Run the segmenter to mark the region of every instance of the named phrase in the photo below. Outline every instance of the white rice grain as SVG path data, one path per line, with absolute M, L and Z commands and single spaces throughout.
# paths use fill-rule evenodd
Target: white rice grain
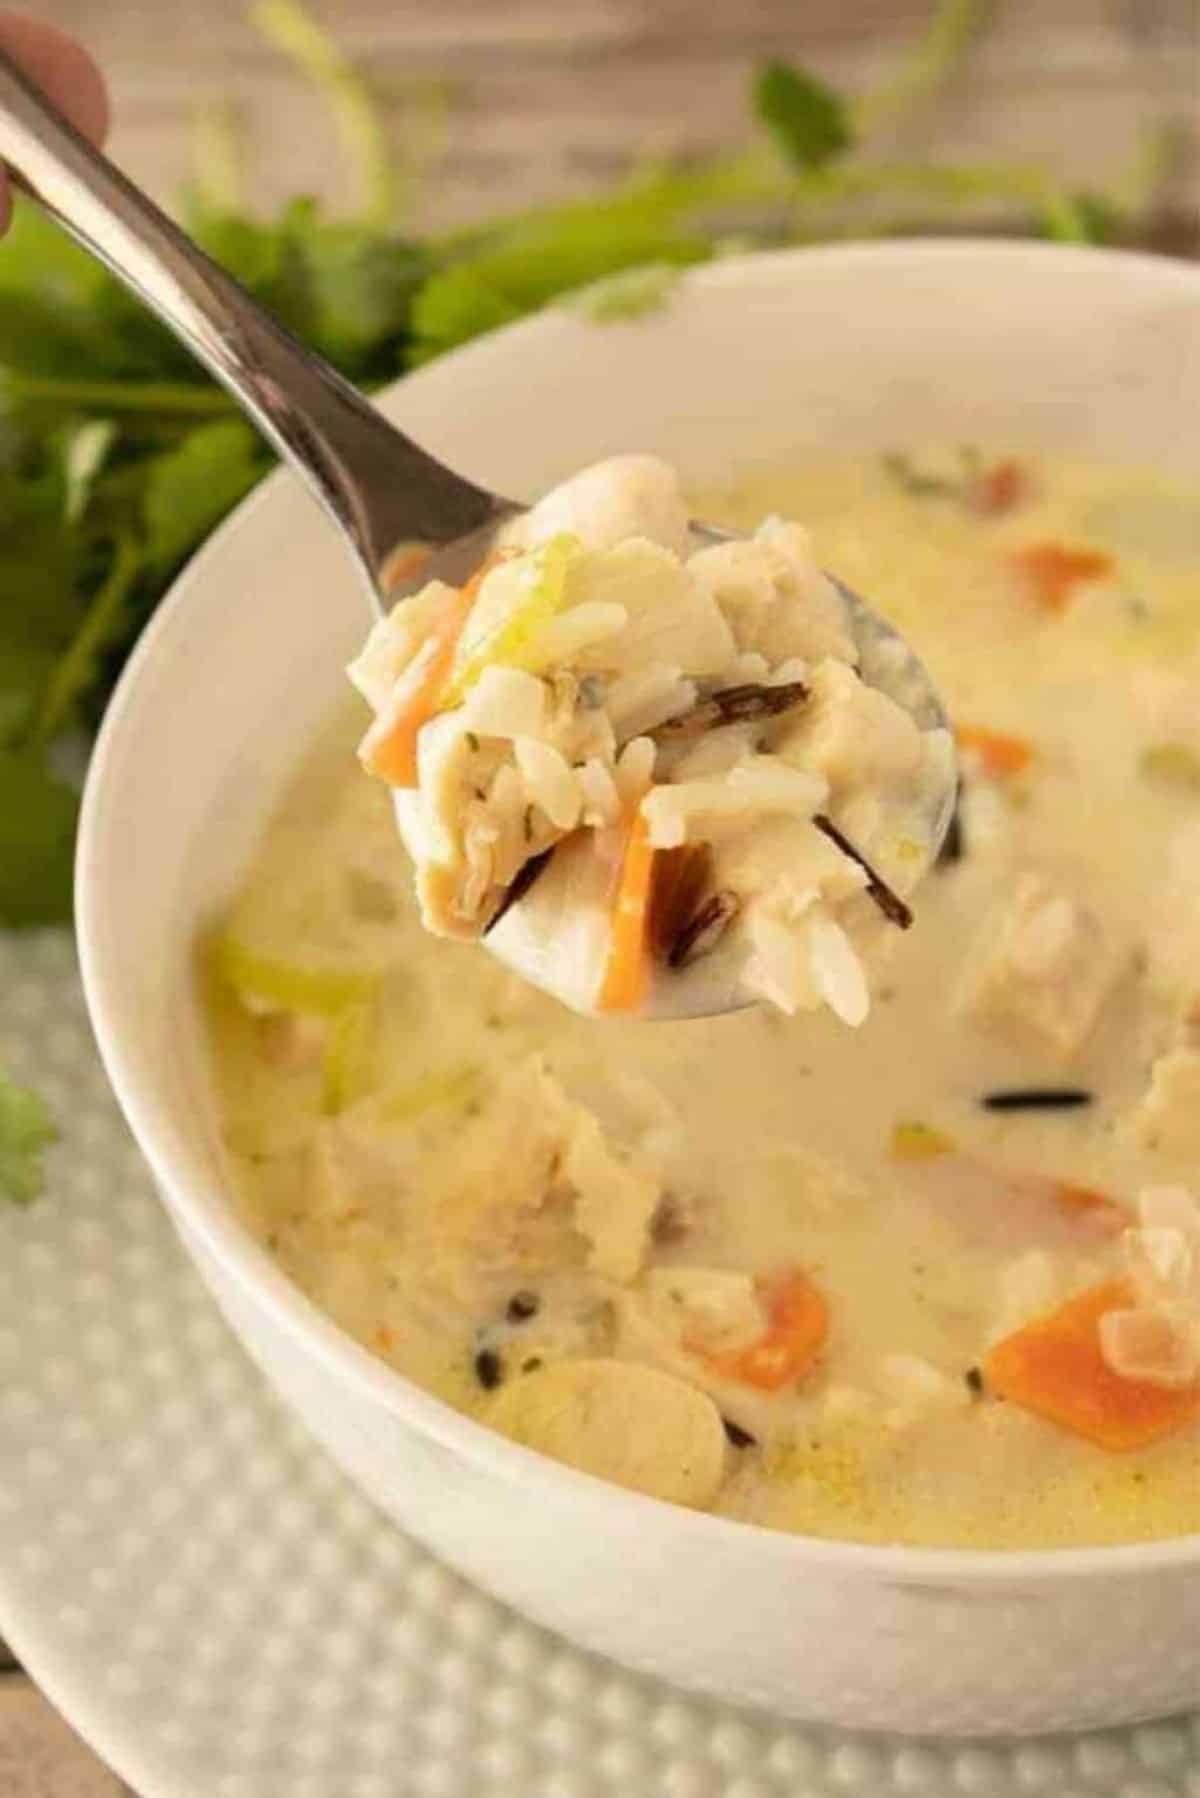
M 611 771 L 603 762 L 596 758 L 590 758 L 576 774 L 583 797 L 582 822 L 588 827 L 600 829 L 609 827 L 618 823 L 621 813 L 621 797 Z
M 529 850 L 525 826 L 527 803 L 524 783 L 514 764 L 506 761 L 497 772 L 488 793 L 487 812 L 497 832 L 495 854 L 496 876 L 498 883 L 507 885 L 528 856 Z
M 724 684 L 730 685 L 751 684 L 767 684 L 770 674 L 770 667 L 765 657 L 755 651 L 747 651 L 738 655 L 727 671 Z
M 809 664 L 801 658 L 793 656 L 786 659 L 764 673 L 761 679 L 762 684 L 768 687 L 782 686 L 800 682 L 806 682 L 809 678 Z
M 465 727 L 478 735 L 512 739 L 518 737 L 541 737 L 547 724 L 547 694 L 543 684 L 536 676 L 519 669 L 493 665 L 485 668 L 463 704 L 463 720 Z
M 697 699 L 697 689 L 691 681 L 683 679 L 679 668 L 659 664 L 618 677 L 612 684 L 607 694 L 607 710 L 618 741 L 646 734 L 672 719 L 681 716 L 693 708 Z
M 722 775 L 656 788 L 643 803 L 653 845 L 658 848 L 676 848 L 707 827 L 713 820 L 747 817 L 756 813 L 793 814 L 809 818 L 822 806 L 829 789 L 820 775 L 790 767 L 772 756 L 750 756 Z
M 707 732 L 673 763 L 672 776 L 677 782 L 689 781 L 725 774 L 752 754 L 759 727 L 755 722 L 727 726 Z
M 557 830 L 572 831 L 579 823 L 583 799 L 578 781 L 561 753 L 551 746 L 531 737 L 518 737 L 514 745 L 517 764 L 520 770 L 528 801 L 540 806 Z
M 752 908 L 746 922 L 746 932 L 751 951 L 743 973 L 743 985 L 787 1014 L 812 1009 L 819 1003 L 819 994 L 813 983 L 808 955 L 798 932 L 771 915 L 761 905 Z
M 576 606 L 549 621 L 538 637 L 537 652 L 539 664 L 548 668 L 569 667 L 576 662 L 583 652 L 619 635 L 626 627 L 628 620 L 626 609 L 619 604 L 606 602 L 588 602 Z
M 838 1017 L 849 1026 L 857 1028 L 864 1022 L 869 1012 L 870 1000 L 865 973 L 860 959 L 844 929 L 821 907 L 814 907 L 807 916 L 806 925 L 810 966 L 813 979 L 818 991 Z
M 635 737 L 624 746 L 616 763 L 615 780 L 623 805 L 629 805 L 644 792 L 653 779 L 656 759 L 656 746 L 649 737 Z

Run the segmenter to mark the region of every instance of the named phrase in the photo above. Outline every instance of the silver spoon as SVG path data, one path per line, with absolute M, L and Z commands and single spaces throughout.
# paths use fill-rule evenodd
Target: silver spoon
M 146 304 L 215 377 L 329 513 L 351 548 L 377 614 L 431 578 L 458 584 L 481 563 L 498 530 L 526 508 L 479 487 L 440 463 L 382 415 L 338 373 L 293 338 L 111 162 L 86 141 L 9 59 L 0 54 L 0 157 L 21 187 Z M 923 668 L 894 630 L 854 594 L 842 588 L 865 676 L 903 702 L 923 728 L 947 723 L 941 701 Z M 569 999 L 547 953 L 548 933 L 565 932 L 571 920 L 556 914 L 541 881 L 488 938 L 488 947 L 530 980 Z M 683 975 L 656 979 L 644 1016 L 695 1016 L 735 1009 L 749 1002 L 738 988 L 735 971 L 718 956 Z M 953 781 L 935 803 L 929 839 L 937 852 L 954 809 Z M 728 534 L 698 523 L 692 530 L 699 541 L 720 540 Z

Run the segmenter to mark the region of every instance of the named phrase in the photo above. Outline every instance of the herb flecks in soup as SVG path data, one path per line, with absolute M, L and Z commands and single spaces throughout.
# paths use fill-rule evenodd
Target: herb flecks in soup
M 877 602 L 925 658 L 956 719 L 964 777 L 958 821 L 858 1032 L 765 1009 L 680 1025 L 581 1019 L 524 986 L 472 946 L 434 941 L 419 926 L 386 793 L 353 763 L 354 722 L 313 755 L 207 956 L 217 1083 L 238 1194 L 251 1226 L 294 1279 L 347 1330 L 409 1377 L 523 1442 L 627 1486 L 783 1529 L 867 1540 L 1002 1547 L 1138 1540 L 1200 1529 L 1200 749 L 1200 549 L 1196 501 L 1147 478 L 1092 467 L 927 454 L 758 475 L 731 494 L 696 496 L 695 512 L 745 527 L 771 512 L 809 520 L 818 561 Z
M 860 1024 L 870 1004 L 866 967 L 891 929 L 911 923 L 906 897 L 929 867 L 941 798 L 952 789 L 952 749 L 945 730 L 920 730 L 905 707 L 865 679 L 843 596 L 815 562 L 806 531 L 774 518 L 746 539 L 695 546 L 676 474 L 657 458 L 630 456 L 599 463 L 553 490 L 511 529 L 506 543 L 461 591 L 433 580 L 376 625 L 349 674 L 377 714 L 359 749 L 366 768 L 396 790 L 423 920 L 433 933 L 465 940 L 520 928 L 527 952 L 508 958 L 580 1011 L 638 1011 L 656 977 L 670 984 L 703 958 L 720 955 L 727 989 L 771 1001 L 789 1013 L 828 1004 L 847 1024 Z

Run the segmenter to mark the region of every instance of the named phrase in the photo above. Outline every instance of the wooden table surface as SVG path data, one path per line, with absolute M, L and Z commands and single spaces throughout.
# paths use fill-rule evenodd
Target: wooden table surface
M 733 140 L 745 130 L 746 70 L 761 55 L 801 57 L 829 78 L 856 87 L 870 85 L 918 30 L 929 11 L 925 0 L 482 0 L 316 0 L 312 7 L 350 51 L 369 60 L 399 154 L 418 143 L 429 160 L 413 208 L 413 222 L 459 220 L 524 200 L 584 191 L 625 166 L 631 154 L 704 147 Z M 1128 167 L 1147 121 L 1171 113 L 1194 128 L 1200 116 L 1200 0 L 994 0 L 988 32 L 934 114 L 909 129 L 904 149 L 949 148 L 981 155 L 1034 154 L 1087 186 Z M 184 6 L 177 0 L 25 0 L 21 9 L 74 29 L 104 61 L 115 97 L 115 157 L 162 199 L 170 201 L 193 168 L 197 114 L 222 102 L 242 135 L 254 196 L 267 202 L 301 190 L 347 199 L 325 112 L 248 23 L 243 0 Z M 127 1790 L 78 1740 L 0 1646 L 0 1798 L 120 1798 Z M 1200 155 L 1193 155 L 1169 197 L 1173 232 L 1190 242 L 1200 210 Z

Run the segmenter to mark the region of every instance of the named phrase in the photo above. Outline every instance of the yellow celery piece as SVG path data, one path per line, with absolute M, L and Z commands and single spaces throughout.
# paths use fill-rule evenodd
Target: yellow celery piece
M 373 1018 L 373 1006 L 368 1002 L 346 1006 L 334 1019 L 324 1048 L 321 1073 L 321 1109 L 325 1116 L 337 1116 L 364 1094 L 369 1084 L 367 1051 Z
M 407 1122 L 437 1107 L 451 1104 L 464 1105 L 474 1097 L 482 1082 L 482 1069 L 476 1064 L 470 1063 L 427 1074 L 410 1085 L 393 1091 L 381 1104 L 380 1116 L 387 1123 Z
M 932 1160 L 955 1152 L 957 1146 L 953 1138 L 931 1126 L 918 1121 L 901 1121 L 894 1125 L 891 1142 L 891 1152 L 896 1159 L 911 1162 Z
M 253 1006 L 335 1018 L 348 1008 L 363 1005 L 375 996 L 381 977 L 370 971 L 306 966 L 260 953 L 224 932 L 213 941 L 212 961 L 215 972 L 240 1000 Z
M 1167 742 L 1147 748 L 1140 757 L 1139 768 L 1143 776 L 1157 782 L 1194 792 L 1200 790 L 1200 755 L 1184 744 Z
M 440 697 L 439 708 L 446 711 L 460 704 L 489 665 L 531 670 L 539 666 L 536 650 L 537 638 L 563 605 L 569 566 L 583 548 L 578 538 L 569 533 L 558 533 L 520 559 L 519 563 L 502 564 L 494 573 L 510 579 L 518 566 L 527 577 L 527 590 L 513 610 L 468 653 L 452 673 Z

